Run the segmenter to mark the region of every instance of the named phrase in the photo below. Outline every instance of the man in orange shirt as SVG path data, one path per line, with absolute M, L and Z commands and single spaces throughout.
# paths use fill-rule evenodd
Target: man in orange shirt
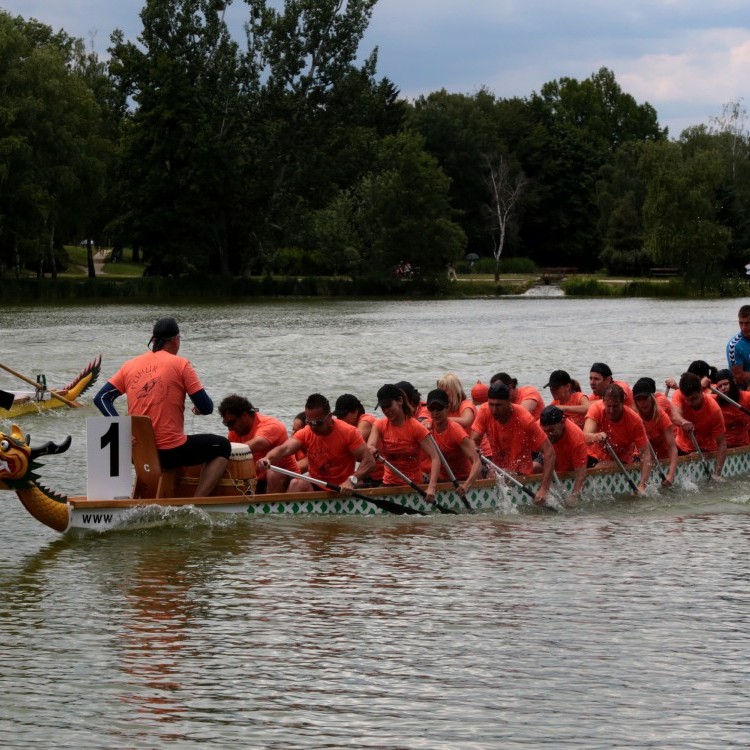
M 499 382 L 505 383 L 509 390 L 511 403 L 524 407 L 537 421 L 544 406 L 544 402 L 543 398 L 537 389 L 530 385 L 519 387 L 517 379 L 504 372 L 494 374 L 490 380 L 490 385 Z
M 481 405 L 474 423 L 471 436 L 476 445 L 480 445 L 482 438 L 486 435 L 492 450 L 492 461 L 505 470 L 529 476 L 534 471 L 532 454 L 541 450 L 543 457 L 543 471 L 541 484 L 534 501 L 541 504 L 546 501 L 555 468 L 555 452 L 549 440 L 538 423 L 524 407 L 510 403 L 510 391 L 503 382 L 495 382 L 489 389 L 487 403 Z
M 223 399 L 218 408 L 224 424 L 229 429 L 228 438 L 231 442 L 244 443 L 250 447 L 256 464 L 273 448 L 284 443 L 289 437 L 287 429 L 281 421 L 274 417 L 260 413 L 249 400 L 235 393 Z M 277 472 L 267 473 L 266 469 L 259 468 L 257 474 L 258 484 L 257 493 L 284 493 L 289 483 L 289 477 Z M 278 466 L 298 473 L 299 469 L 295 456 L 291 455 L 281 460 Z
M 631 390 L 626 382 L 613 380 L 612 371 L 606 363 L 596 362 L 591 366 L 589 379 L 592 392 L 588 399 L 593 402 L 603 399 L 605 393 L 610 384 L 617 384 L 623 391 L 625 400 L 624 405 L 632 409 L 633 405 L 633 399 Z
M 540 416 L 540 426 L 550 441 L 554 449 L 556 458 L 555 463 L 556 471 L 574 471 L 574 485 L 571 493 L 565 501 L 566 507 L 574 507 L 577 503 L 585 481 L 588 462 L 588 454 L 586 442 L 582 431 L 558 406 L 550 405 L 544 408 Z
M 715 468 L 712 479 L 720 480 L 726 455 L 727 445 L 724 420 L 721 409 L 713 398 L 705 396 L 700 377 L 692 373 L 686 372 L 681 376 L 678 389 L 673 400 L 673 421 L 677 428 L 675 436 L 677 446 L 682 456 L 696 451 L 689 433 L 693 434 L 701 450 L 710 452 L 716 451 Z
M 207 415 L 213 412 L 213 403 L 203 387 L 191 363 L 177 354 L 180 348 L 180 331 L 175 318 L 165 317 L 155 323 L 149 344 L 153 349 L 124 363 L 120 369 L 100 390 L 95 397 L 94 403 L 105 416 L 118 416 L 113 401 L 124 393 L 128 396 L 128 414 L 147 416 L 151 418 L 157 448 L 162 468 L 167 469 L 204 464 L 196 490 L 195 497 L 207 497 L 219 481 L 227 465 L 231 450 L 229 439 L 212 434 L 188 435 L 184 434 L 184 417 L 185 395 L 189 396 L 193 404 L 193 414 Z
M 617 464 L 614 460 L 609 460 L 609 455 L 603 443 L 608 442 L 622 464 L 632 464 L 636 450 L 640 456 L 641 474 L 638 490 L 639 494 L 645 493 L 652 465 L 652 460 L 645 429 L 642 420 L 634 411 L 625 405 L 625 393 L 619 385 L 613 383 L 606 388 L 603 399 L 592 403 L 587 414 L 584 431 L 589 447 L 589 455 L 597 461 L 596 466 L 612 466 Z
M 296 454 L 301 448 L 307 453 L 310 476 L 340 486 L 345 492 L 354 490 L 361 479 L 368 475 L 375 462 L 360 433 L 356 428 L 334 417 L 327 399 L 318 393 L 309 396 L 305 404 L 305 427 L 297 432 L 285 442 L 268 452 L 257 464 L 266 470 L 270 464 L 276 464 L 285 457 Z M 320 489 L 307 481 L 295 478 L 289 484 L 288 492 L 305 492 Z

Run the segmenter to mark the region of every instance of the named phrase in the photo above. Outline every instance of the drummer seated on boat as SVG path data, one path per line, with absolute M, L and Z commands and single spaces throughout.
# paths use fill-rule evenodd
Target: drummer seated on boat
M 502 469 L 524 475 L 528 475 L 534 473 L 533 453 L 541 451 L 543 459 L 542 480 L 534 502 L 544 503 L 548 495 L 555 466 L 555 450 L 539 424 L 523 406 L 511 404 L 509 387 L 499 380 L 490 386 L 488 393 L 488 401 L 479 407 L 477 417 L 472 428 L 471 436 L 478 447 L 486 434 L 492 453 L 492 461 Z
M 555 451 L 555 466 L 557 471 L 566 472 L 574 471 L 574 482 L 571 494 L 565 500 L 565 506 L 574 507 L 578 501 L 586 479 L 586 470 L 588 466 L 588 453 L 585 438 L 582 429 L 556 405 L 548 405 L 543 410 L 540 416 L 540 426 L 550 441 Z
M 696 451 L 694 439 L 701 451 L 716 452 L 714 479 L 719 480 L 722 472 L 727 450 L 725 423 L 721 409 L 713 398 L 706 396 L 699 375 L 687 372 L 680 377 L 679 388 L 673 397 L 673 423 L 680 429 L 676 429 L 675 440 L 680 454 L 685 455 Z
M 652 463 L 646 432 L 642 421 L 636 412 L 625 405 L 625 393 L 618 384 L 612 383 L 606 389 L 603 400 L 594 401 L 589 408 L 583 430 L 588 446 L 588 453 L 592 460 L 588 463 L 601 467 L 617 466 L 617 462 L 610 458 L 606 446 L 607 442 L 620 462 L 627 465 L 633 463 L 635 455 L 639 456 L 641 468 L 640 481 L 638 487 L 639 494 L 645 493 Z
M 228 428 L 228 439 L 234 443 L 243 443 L 249 446 L 256 462 L 263 457 L 273 448 L 283 444 L 289 437 L 287 429 L 279 419 L 259 412 L 247 398 L 233 394 L 223 399 L 218 408 L 224 425 Z M 289 476 L 276 472 L 267 473 L 267 469 L 259 469 L 257 473 L 258 485 L 256 489 L 257 493 L 278 493 L 285 492 L 289 483 Z M 279 461 L 279 466 L 297 473 L 299 469 L 295 456 L 291 455 Z
M 213 412 L 213 402 L 204 389 L 191 363 L 178 355 L 180 344 L 180 330 L 174 318 L 160 318 L 154 326 L 151 341 L 152 349 L 125 362 L 115 375 L 107 381 L 94 398 L 97 408 L 106 416 L 119 416 L 113 401 L 124 393 L 127 397 L 129 415 L 150 416 L 162 470 L 204 464 L 194 496 L 207 497 L 218 483 L 226 468 L 231 451 L 230 441 L 222 436 L 210 434 L 186 435 L 184 431 L 184 408 L 186 395 L 190 397 L 195 415 L 207 415 Z
M 282 459 L 304 449 L 307 455 L 310 476 L 341 487 L 344 492 L 354 491 L 360 480 L 368 475 L 375 462 L 360 432 L 353 426 L 334 418 L 327 398 L 316 393 L 309 396 L 305 405 L 305 426 L 281 445 L 272 449 L 256 465 L 266 469 L 271 465 L 276 465 Z M 289 483 L 288 492 L 305 492 L 317 490 L 316 486 L 302 478 L 295 478 Z

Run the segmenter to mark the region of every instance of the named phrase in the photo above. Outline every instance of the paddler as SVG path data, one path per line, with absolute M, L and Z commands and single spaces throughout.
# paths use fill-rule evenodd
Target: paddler
M 542 505 L 547 499 L 555 468 L 555 453 L 551 443 L 539 424 L 524 407 L 511 403 L 509 387 L 500 380 L 491 385 L 488 391 L 488 401 L 480 406 L 477 417 L 472 428 L 472 438 L 478 447 L 484 436 L 488 438 L 492 453 L 491 461 L 506 471 L 528 476 L 534 472 L 533 453 L 541 451 L 543 460 L 541 484 L 534 501 Z
M 367 476 L 374 465 L 374 458 L 368 449 L 362 436 L 356 428 L 333 416 L 328 399 L 320 393 L 314 393 L 309 396 L 305 404 L 305 427 L 297 432 L 281 445 L 272 449 L 256 465 L 266 470 L 270 464 L 277 465 L 281 459 L 304 450 L 307 456 L 310 476 L 339 486 L 344 493 L 354 491 L 362 479 Z M 288 487 L 288 492 L 306 492 L 318 490 L 317 486 L 303 479 L 293 478 Z
M 692 433 L 701 451 L 716 451 L 715 468 L 712 479 L 720 480 L 726 455 L 727 445 L 725 426 L 722 411 L 714 399 L 706 396 L 699 375 L 687 372 L 681 376 L 678 389 L 673 398 L 673 420 L 678 429 L 675 436 L 677 446 L 681 455 L 697 452 L 690 434 Z
M 632 409 L 633 405 L 633 401 L 631 389 L 626 382 L 620 380 L 614 381 L 611 368 L 606 363 L 600 362 L 594 362 L 590 368 L 589 381 L 592 392 L 588 397 L 591 402 L 602 400 L 607 389 L 610 385 L 615 384 L 619 386 L 623 391 L 625 400 L 624 405 Z
M 565 499 L 565 507 L 575 507 L 578 501 L 586 479 L 586 471 L 588 464 L 588 453 L 585 438 L 582 429 L 556 405 L 548 405 L 543 410 L 540 416 L 540 426 L 550 441 L 555 451 L 555 465 L 556 471 L 574 471 L 574 483 L 571 494 Z
M 451 399 L 445 390 L 438 388 L 429 392 L 426 401 L 432 424 L 432 434 L 439 449 L 459 483 L 457 493 L 464 496 L 481 473 L 482 466 L 476 446 L 459 422 L 450 419 Z M 441 466 L 440 479 L 444 481 L 450 479 L 447 470 Z M 423 469 L 429 470 L 430 464 L 423 458 Z
M 590 405 L 589 397 L 582 393 L 578 385 L 565 370 L 555 370 L 550 375 L 544 388 L 549 388 L 553 399 L 551 403 L 562 411 L 568 419 L 573 422 L 580 428 L 584 426 L 586 414 Z
M 180 329 L 174 317 L 164 317 L 156 321 L 149 344 L 152 349 L 124 363 L 118 372 L 104 384 L 94 398 L 95 405 L 106 416 L 119 416 L 113 402 L 125 392 L 127 396 L 129 414 L 147 416 L 151 419 L 161 467 L 166 469 L 203 464 L 195 496 L 207 497 L 217 484 L 226 468 L 231 451 L 230 441 L 225 437 L 211 434 L 186 435 L 184 431 L 184 411 L 186 394 L 193 403 L 192 412 L 197 415 L 210 415 L 213 411 L 213 402 L 204 389 L 191 363 L 177 354 L 180 348 Z
M 638 414 L 625 405 L 625 393 L 619 384 L 611 383 L 605 391 L 603 399 L 595 401 L 590 406 L 584 426 L 584 432 L 588 445 L 589 456 L 595 461 L 597 466 L 614 466 L 618 464 L 611 458 L 604 444 L 608 442 L 621 463 L 626 465 L 633 463 L 635 454 L 640 456 L 641 473 L 638 494 L 645 493 L 652 465 L 652 460 L 645 428 Z
M 530 385 L 522 386 L 518 386 L 518 379 L 511 377 L 508 373 L 500 372 L 492 376 L 490 380 L 490 386 L 500 381 L 507 386 L 509 390 L 511 403 L 520 406 L 526 410 L 538 421 L 545 404 L 543 398 L 539 392 L 535 387 Z
M 675 439 L 674 428 L 671 417 L 671 404 L 667 401 L 669 412 L 662 407 L 662 403 L 657 398 L 655 383 L 652 379 L 644 377 L 639 379 L 632 387 L 635 407 L 634 411 L 639 415 L 646 431 L 647 437 L 658 459 L 669 461 L 669 467 L 661 485 L 667 487 L 672 486 L 676 474 L 678 451 Z M 658 394 L 665 400 L 664 394 Z
M 728 397 L 745 409 L 744 411 L 716 393 L 712 393 L 723 414 L 727 439 L 728 448 L 746 446 L 750 443 L 750 391 L 740 390 L 730 369 L 724 369 L 717 372 L 715 386 L 716 390 Z

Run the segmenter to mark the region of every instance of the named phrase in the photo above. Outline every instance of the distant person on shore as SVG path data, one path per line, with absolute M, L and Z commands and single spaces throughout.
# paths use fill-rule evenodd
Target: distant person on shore
M 743 390 L 750 382 L 750 305 L 743 305 L 738 311 L 739 332 L 728 341 L 726 351 L 728 366 L 731 371 L 738 386 Z
M 452 262 L 448 262 L 447 267 L 447 276 L 449 281 L 457 281 L 457 275 L 456 270 Z
M 124 363 L 118 372 L 104 384 L 94 398 L 95 405 L 106 416 L 119 416 L 113 401 L 123 394 L 127 394 L 128 414 L 146 416 L 151 418 L 157 448 L 162 468 L 166 469 L 203 464 L 195 496 L 200 497 L 209 496 L 225 471 L 231 451 L 230 441 L 225 437 L 211 434 L 186 435 L 184 431 L 184 411 L 186 395 L 192 400 L 194 415 L 207 415 L 213 413 L 213 402 L 204 389 L 191 363 L 178 355 L 180 347 L 180 330 L 175 318 L 165 317 L 156 321 L 149 344 L 152 349 Z

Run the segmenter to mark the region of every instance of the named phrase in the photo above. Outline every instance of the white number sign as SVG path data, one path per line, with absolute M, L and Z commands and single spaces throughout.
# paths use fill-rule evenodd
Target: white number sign
M 87 487 L 87 495 L 89 499 L 114 499 L 130 497 L 133 482 L 131 468 L 132 461 L 131 452 L 131 419 L 127 416 L 111 418 L 102 416 L 87 418 L 87 462 L 88 466 Z

